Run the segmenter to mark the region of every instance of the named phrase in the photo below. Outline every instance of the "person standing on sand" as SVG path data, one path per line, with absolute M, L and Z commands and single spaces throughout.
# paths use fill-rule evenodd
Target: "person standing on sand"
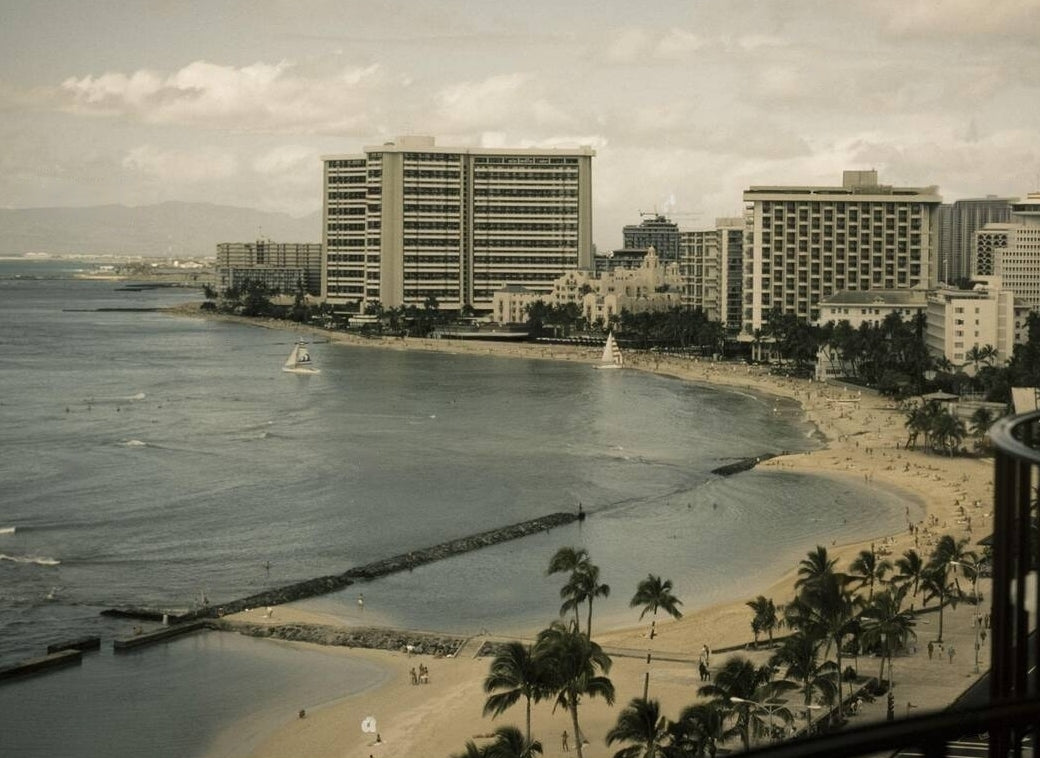
M 569 737 L 568 733 L 565 729 L 561 734 L 562 749 L 565 753 L 570 751 L 569 744 Z

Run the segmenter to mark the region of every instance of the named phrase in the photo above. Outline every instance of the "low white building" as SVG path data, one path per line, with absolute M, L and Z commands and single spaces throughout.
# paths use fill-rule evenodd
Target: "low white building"
M 926 345 L 933 355 L 945 357 L 952 365 L 972 371 L 974 367 L 967 356 L 972 349 L 993 346 L 997 352 L 994 363 L 1005 364 L 1012 354 L 1014 345 L 1025 340 L 1025 322 L 1029 309 L 1025 304 L 1016 301 L 1013 292 L 1003 286 L 1000 277 L 980 277 L 973 290 L 942 288 L 929 293 L 927 309 Z
M 852 328 L 857 329 L 864 323 L 879 326 L 889 314 L 895 313 L 905 321 L 911 320 L 920 313 L 924 312 L 927 306 L 927 292 L 920 289 L 873 289 L 869 290 L 842 290 L 819 302 L 820 315 L 816 325 L 822 325 L 832 322 L 848 321 Z

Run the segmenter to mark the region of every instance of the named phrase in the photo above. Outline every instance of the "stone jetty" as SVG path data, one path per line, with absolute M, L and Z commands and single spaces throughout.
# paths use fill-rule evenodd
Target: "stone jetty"
M 407 570 L 450 557 L 548 530 L 578 521 L 579 513 L 559 512 L 538 518 L 456 539 L 350 569 L 340 574 L 324 576 L 272 589 L 233 601 L 213 605 L 180 614 L 153 609 L 137 608 L 109 609 L 101 613 L 107 615 L 156 620 L 166 617 L 169 624 L 211 618 L 218 618 L 253 608 L 277 605 L 330 593 L 344 588 L 359 580 L 369 580 Z
M 249 636 L 336 646 L 376 649 L 404 652 L 420 655 L 454 656 L 466 641 L 462 637 L 378 628 L 344 628 L 315 624 L 264 624 L 220 619 L 208 622 L 206 626 L 219 630 L 234 631 Z
M 766 453 L 758 456 L 741 459 L 733 463 L 724 465 L 711 470 L 711 473 L 721 476 L 728 476 L 745 471 L 750 470 L 760 463 L 777 456 L 773 453 Z

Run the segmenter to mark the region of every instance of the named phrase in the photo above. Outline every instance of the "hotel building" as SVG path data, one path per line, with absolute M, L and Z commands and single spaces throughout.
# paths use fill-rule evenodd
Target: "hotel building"
M 896 187 L 878 184 L 877 171 L 844 171 L 842 186 L 754 186 L 744 192 L 746 221 L 742 329 L 747 336 L 760 329 L 772 308 L 813 321 L 820 317 L 819 301 L 841 290 L 896 289 L 933 286 L 937 279 L 935 265 L 938 242 L 938 211 L 941 201 L 937 187 Z
M 972 290 L 942 288 L 929 292 L 926 313 L 926 346 L 933 355 L 944 356 L 955 366 L 966 368 L 969 364 L 968 353 L 974 348 L 982 348 L 988 345 L 997 349 L 996 364 L 1002 364 L 1010 359 L 1015 344 L 1025 340 L 1025 317 L 1029 308 L 1017 300 L 1014 293 L 1002 284 L 1000 277 L 982 277 Z
M 1040 193 L 1030 193 L 1027 198 L 1011 203 L 1011 222 L 988 224 L 975 234 L 975 251 L 972 269 L 973 276 L 999 276 L 1005 287 L 1014 292 L 1016 298 L 1022 301 L 1034 310 L 1040 310 Z
M 960 279 L 970 278 L 972 274 L 971 265 L 974 233 L 989 223 L 1003 223 L 1009 221 L 1013 199 L 991 196 L 984 198 L 958 200 L 951 204 L 943 204 L 940 208 L 939 281 L 953 284 Z
M 306 294 L 317 295 L 321 293 L 322 247 L 321 243 L 279 243 L 268 240 L 257 240 L 256 242 L 222 243 L 217 244 L 216 267 L 221 290 L 242 285 L 247 282 L 262 282 L 272 290 L 277 290 L 284 294 L 294 294 L 301 286 Z
M 513 284 L 539 293 L 551 293 L 554 280 L 568 270 L 592 267 L 591 149 L 497 149 L 436 146 L 432 137 L 401 137 L 378 147 L 365 147 L 362 154 L 324 156 L 323 295 L 329 302 L 361 309 L 377 301 L 385 307 L 423 305 L 433 297 L 441 309 L 491 310 L 494 291 Z

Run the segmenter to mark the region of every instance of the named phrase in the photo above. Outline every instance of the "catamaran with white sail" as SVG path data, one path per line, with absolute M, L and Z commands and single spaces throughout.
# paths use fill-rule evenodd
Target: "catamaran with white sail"
M 299 340 L 295 344 L 289 356 L 281 369 L 286 372 L 300 374 L 315 374 L 320 373 L 320 369 L 314 367 L 306 344 L 303 340 Z
M 598 369 L 610 369 L 623 367 L 624 363 L 624 358 L 611 331 L 608 335 L 600 362 L 596 367 Z

